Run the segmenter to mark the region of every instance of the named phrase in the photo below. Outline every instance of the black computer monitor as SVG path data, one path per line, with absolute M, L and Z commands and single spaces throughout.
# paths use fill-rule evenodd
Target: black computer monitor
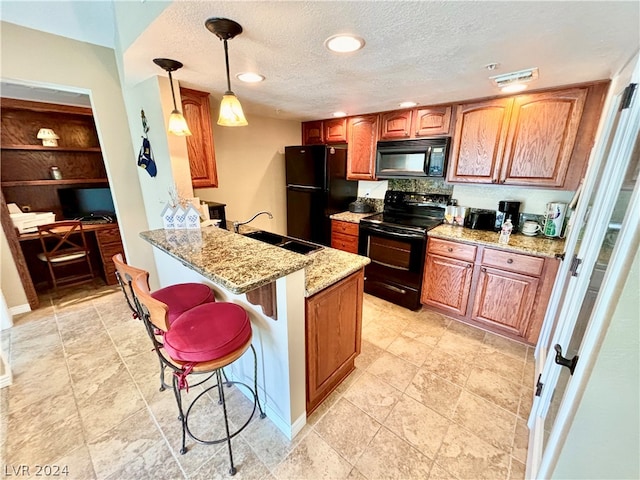
M 104 216 L 115 217 L 115 208 L 109 187 L 77 188 L 64 188 L 58 189 L 58 195 L 62 208 L 64 219 L 82 219 L 86 217 Z

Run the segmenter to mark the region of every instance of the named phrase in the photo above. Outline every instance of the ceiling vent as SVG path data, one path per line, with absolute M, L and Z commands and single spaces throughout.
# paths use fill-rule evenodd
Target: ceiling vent
M 489 77 L 499 88 L 503 88 L 515 84 L 519 84 L 529 82 L 538 78 L 538 67 L 532 68 L 515 72 Z

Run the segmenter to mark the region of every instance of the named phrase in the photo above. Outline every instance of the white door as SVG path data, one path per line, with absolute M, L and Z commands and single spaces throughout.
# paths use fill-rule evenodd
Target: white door
M 566 256 L 559 272 L 536 351 L 538 382 L 533 407 L 529 420 L 530 436 L 527 478 L 548 478 L 553 469 L 559 447 L 575 405 L 576 380 L 587 381 L 590 356 L 597 346 L 597 341 L 606 331 L 606 317 L 598 312 L 609 302 L 615 301 L 615 292 L 610 291 L 616 283 L 616 278 L 624 275 L 624 260 L 630 255 L 632 259 L 638 246 L 629 250 L 635 240 L 633 234 L 638 228 L 637 214 L 626 215 L 633 202 L 637 202 L 638 132 L 640 121 L 640 106 L 636 89 L 631 85 L 612 97 L 600 144 L 596 152 L 596 159 L 590 166 L 576 210 L 573 226 L 567 240 Z M 632 81 L 637 85 L 640 75 L 638 62 L 632 74 Z M 578 356 L 573 376 L 569 362 Z M 563 357 L 566 367 L 555 363 Z M 610 288 L 602 287 L 605 277 Z

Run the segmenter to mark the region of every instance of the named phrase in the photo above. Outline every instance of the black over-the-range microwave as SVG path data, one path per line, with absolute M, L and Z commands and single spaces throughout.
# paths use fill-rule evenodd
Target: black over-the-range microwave
M 376 177 L 381 179 L 390 178 L 421 177 L 445 177 L 450 143 L 450 136 L 425 139 L 377 142 Z

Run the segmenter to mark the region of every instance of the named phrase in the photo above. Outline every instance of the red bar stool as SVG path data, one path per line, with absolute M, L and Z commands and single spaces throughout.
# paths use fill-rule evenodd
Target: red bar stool
M 249 425 L 258 407 L 260 418 L 265 418 L 257 393 L 257 357 L 252 342 L 252 329 L 248 314 L 240 305 L 227 302 L 207 303 L 196 307 L 182 314 L 170 324 L 168 320 L 168 306 L 155 298 L 149 293 L 146 275 L 140 274 L 131 283 L 135 301 L 148 330 L 158 329 L 164 332 L 162 345 L 155 335 L 150 335 L 163 365 L 173 370 L 173 380 L 172 385 L 179 412 L 179 419 L 182 425 L 182 439 L 181 454 L 186 454 L 186 435 L 201 444 L 210 444 L 227 443 L 230 462 L 229 474 L 234 475 L 237 471 L 234 465 L 231 440 Z M 189 428 L 189 416 L 194 405 L 202 398 L 208 398 L 207 393 L 215 388 L 218 393 L 218 403 L 222 406 L 224 421 L 224 435 L 218 439 L 204 440 L 194 435 Z M 230 386 L 234 384 L 246 388 L 253 400 L 253 408 L 248 418 L 242 426 L 231 432 L 228 419 L 223 385 Z M 254 363 L 254 380 L 253 388 L 240 381 L 223 381 L 223 369 L 241 357 L 251 347 Z M 188 387 L 187 380 L 193 374 L 205 374 L 206 378 L 192 386 L 200 385 L 214 376 L 217 383 L 204 389 L 185 410 L 182 403 L 181 390 Z
M 181 283 L 162 288 L 151 293 L 153 298 L 165 304 L 168 309 L 168 319 L 169 325 L 185 312 L 197 306 L 208 303 L 215 302 L 214 293 L 207 285 L 200 283 Z M 140 274 L 144 274 L 148 290 L 148 272 L 125 263 L 121 254 L 119 253 L 112 257 L 116 270 L 116 276 L 129 307 L 136 319 L 139 315 L 134 300 L 134 296 L 131 286 L 132 281 Z M 161 362 L 160 378 L 161 382 L 160 391 L 170 387 L 164 382 L 164 369 Z

